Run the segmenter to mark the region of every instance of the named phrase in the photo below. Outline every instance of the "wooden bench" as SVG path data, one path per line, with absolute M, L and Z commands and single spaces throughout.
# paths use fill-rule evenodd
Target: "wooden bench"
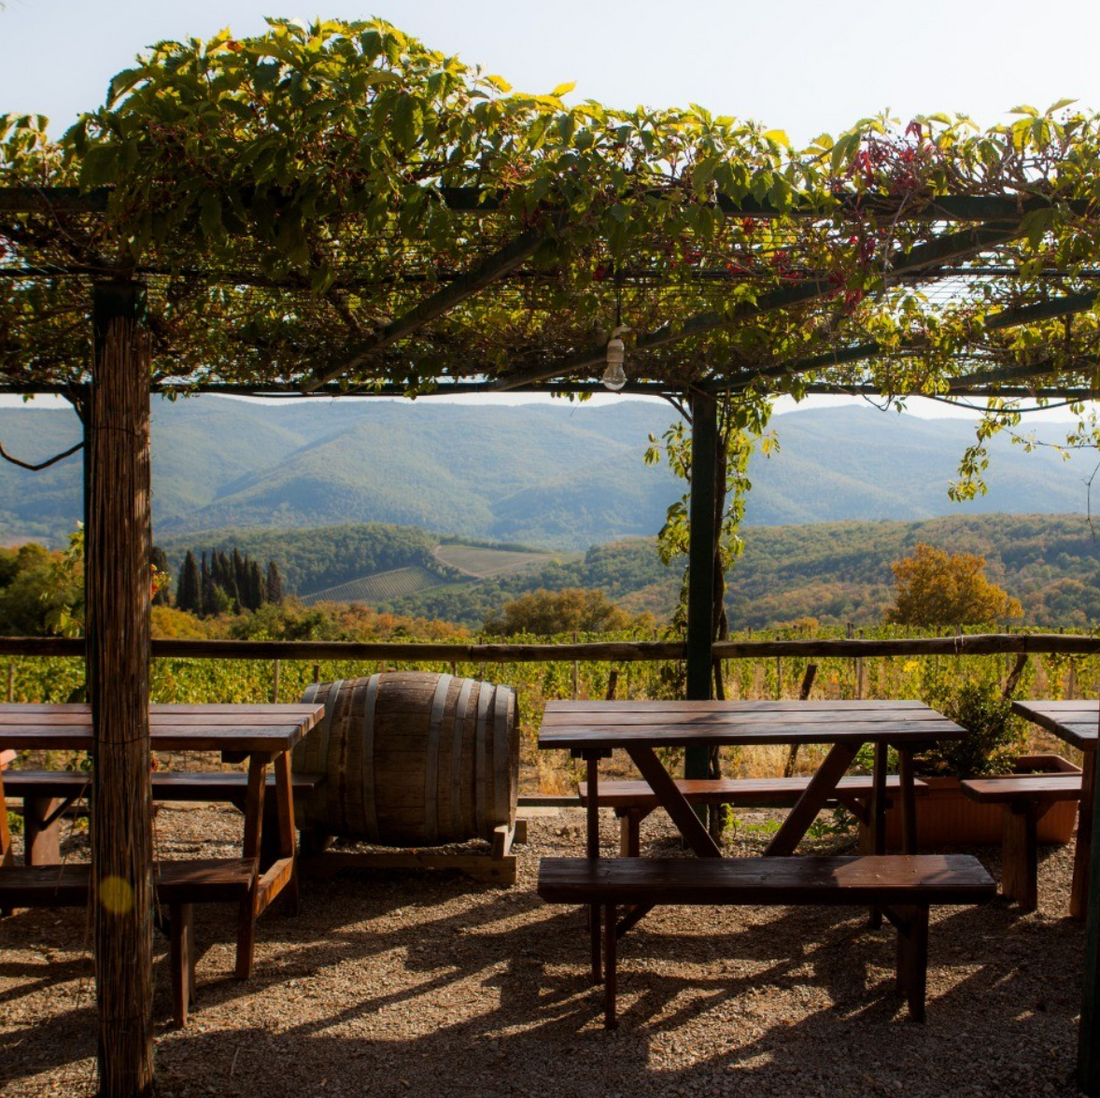
M 1030 912 L 1037 908 L 1038 852 L 1037 823 L 1057 802 L 1080 801 L 1083 777 L 1079 771 L 1075 773 L 1027 774 L 961 781 L 963 794 L 979 803 L 1003 805 L 1002 876 L 1002 890 L 1005 896 L 1017 902 L 1023 911 Z
M 29 770 L 5 769 L 3 779 L 6 796 L 22 797 L 24 820 L 24 860 L 26 865 L 52 865 L 60 862 L 60 823 L 65 812 L 76 800 L 90 795 L 92 775 L 85 771 Z M 153 801 L 172 802 L 227 802 L 244 811 L 248 777 L 244 771 L 211 772 L 153 771 L 152 776 Z M 263 832 L 266 849 L 260 860 L 264 865 L 278 857 L 270 848 L 278 842 L 277 808 L 274 796 L 265 797 L 265 818 Z M 306 798 L 325 778 L 319 774 L 292 774 L 291 784 L 295 799 Z M 275 775 L 267 775 L 267 792 L 274 794 Z
M 729 804 L 742 807 L 789 807 L 794 805 L 805 791 L 811 779 L 799 776 L 790 778 L 677 780 L 676 785 L 691 804 Z M 637 857 L 640 853 L 640 823 L 659 806 L 658 798 L 644 779 L 618 781 L 601 781 L 598 786 L 599 806 L 613 808 L 620 821 L 620 852 L 623 857 Z M 872 776 L 846 776 L 839 781 L 834 800 L 850 810 L 860 823 L 862 834 L 870 825 L 870 804 L 873 794 Z M 901 782 L 897 776 L 888 776 L 886 787 L 888 796 L 899 791 Z M 583 806 L 588 804 L 587 783 L 580 783 L 577 789 Z M 918 794 L 928 787 L 917 779 L 913 785 Z
M 897 992 L 906 997 L 910 1016 L 917 1021 L 924 1020 L 929 906 L 984 903 L 995 895 L 996 885 L 977 859 L 966 855 L 897 855 L 893 856 L 827 857 L 608 859 L 544 858 L 540 864 L 537 893 L 547 902 L 603 906 L 604 914 L 605 1025 L 616 1026 L 616 948 L 621 929 L 615 909 L 621 905 L 871 905 L 880 907 L 898 931 Z
M 195 960 L 193 914 L 194 904 L 212 902 L 240 903 L 247 899 L 255 884 L 258 868 L 256 859 L 196 859 L 156 863 L 155 882 L 158 903 L 167 909 L 173 1012 L 176 1025 L 185 1026 L 195 994 Z M 86 906 L 89 900 L 91 867 L 86 864 L 44 866 L 0 866 L 0 909 L 40 907 Z

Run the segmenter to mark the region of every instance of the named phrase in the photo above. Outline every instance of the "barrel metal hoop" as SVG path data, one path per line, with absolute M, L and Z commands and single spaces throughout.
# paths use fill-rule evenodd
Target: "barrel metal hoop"
M 495 697 L 493 741 L 492 746 L 494 795 L 493 800 L 494 826 L 504 823 L 510 823 L 510 791 L 508 779 L 510 747 L 509 724 L 508 720 L 509 704 L 513 696 L 511 689 L 503 686 L 496 686 Z
M 438 790 L 439 757 L 442 721 L 452 676 L 443 672 L 438 678 L 431 707 L 426 748 L 424 796 L 425 800 L 424 821 L 427 842 L 434 845 L 438 841 L 439 831 Z
M 461 809 L 462 773 L 461 768 L 466 716 L 469 699 L 474 683 L 472 679 L 463 679 L 456 705 L 455 716 L 452 729 L 451 758 L 451 795 L 452 829 L 453 834 L 460 835 L 464 833 Z
M 487 765 L 486 742 L 486 726 L 494 688 L 491 683 L 481 682 L 479 686 L 475 748 L 474 787 L 475 793 L 475 820 L 478 837 L 489 838 L 486 817 L 486 795 L 485 786 L 488 779 L 489 769 Z
M 375 673 L 369 680 L 367 686 L 362 743 L 362 769 L 364 812 L 367 836 L 371 842 L 378 842 L 380 838 L 377 816 L 377 808 L 375 778 L 374 742 L 375 734 L 375 712 L 377 696 L 381 674 Z

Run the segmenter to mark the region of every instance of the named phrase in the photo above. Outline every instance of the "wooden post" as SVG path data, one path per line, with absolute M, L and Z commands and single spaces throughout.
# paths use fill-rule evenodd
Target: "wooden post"
M 689 508 L 690 529 L 686 653 L 686 691 L 688 700 L 709 700 L 711 695 L 714 631 L 714 557 L 718 534 L 717 517 L 715 513 L 718 433 L 718 407 L 716 399 L 710 394 L 696 392 L 692 397 L 691 486 Z M 689 779 L 706 779 L 709 773 L 709 748 L 687 748 L 685 752 L 685 777 Z
M 7 669 L 7 699 L 8 703 L 13 703 L 15 690 L 15 667 L 13 661 L 9 661 Z
M 579 694 L 579 662 L 574 660 L 572 666 L 572 701 L 578 700 Z M 575 645 L 578 641 L 578 634 L 575 629 L 572 635 L 572 640 Z
M 92 821 L 93 909 L 98 1026 L 98 1075 L 102 1098 L 142 1098 L 153 1093 L 152 868 L 152 822 L 149 726 L 150 592 L 150 344 L 144 324 L 146 291 L 138 283 L 126 281 L 95 285 L 93 313 L 94 345 L 92 383 L 85 412 L 86 626 L 86 672 L 94 735 L 94 787 Z
M 1100 802 L 1100 782 L 1093 781 L 1083 782 L 1082 794 L 1088 790 L 1092 797 L 1090 826 L 1092 836 L 1086 908 L 1086 929 L 1083 998 L 1079 1034 L 1077 1069 L 1077 1081 L 1079 1089 L 1091 1098 L 1100 1098 Z M 1084 767 L 1096 767 L 1097 752 L 1087 752 L 1083 762 Z M 1081 817 L 1086 815 L 1083 799 Z
M 273 661 L 273 676 L 271 694 L 271 700 L 272 704 L 278 704 L 279 696 L 280 672 L 280 660 L 277 659 Z

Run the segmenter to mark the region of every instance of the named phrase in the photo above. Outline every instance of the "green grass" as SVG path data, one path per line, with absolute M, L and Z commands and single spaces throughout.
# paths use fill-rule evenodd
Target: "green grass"
M 440 585 L 440 578 L 423 567 L 412 566 L 383 572 L 360 578 L 304 596 L 302 600 L 307 606 L 321 601 L 342 603 L 359 602 L 371 604 L 420 592 Z
M 433 554 L 441 563 L 476 578 L 483 579 L 512 574 L 537 565 L 545 565 L 555 557 L 547 553 L 504 550 L 459 544 L 445 544 L 437 547 Z

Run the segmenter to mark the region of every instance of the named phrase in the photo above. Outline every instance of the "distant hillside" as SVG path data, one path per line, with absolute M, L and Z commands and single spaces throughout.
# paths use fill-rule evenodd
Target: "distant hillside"
M 828 624 L 880 622 L 893 601 L 891 563 L 909 554 L 921 540 L 955 552 L 972 552 L 987 558 L 987 575 L 1023 602 L 1026 624 L 1049 626 L 1094 625 L 1100 620 L 1100 542 L 1082 516 L 993 515 L 906 523 L 883 521 L 746 528 L 746 551 L 730 573 L 727 599 L 732 628 L 761 628 L 810 616 Z M 600 588 L 627 609 L 652 611 L 660 620 L 666 619 L 677 601 L 682 568 L 661 566 L 653 539 L 637 539 L 590 548 L 584 559 L 479 584 L 437 588 L 386 604 L 387 608 L 476 626 L 507 600 L 540 587 L 552 590 L 575 586 Z
M 556 402 L 503 407 L 383 401 L 289 401 L 273 404 L 207 397 L 154 404 L 154 521 L 157 540 L 177 542 L 202 530 L 325 527 L 369 522 L 413 526 L 466 538 L 572 550 L 656 532 L 681 487 L 664 468 L 646 468 L 642 459 L 649 433 L 661 433 L 675 415 L 664 403 L 628 400 L 604 408 Z M 782 448 L 773 458 L 752 462 L 747 522 L 758 525 L 885 519 L 904 520 L 995 512 L 1070 513 L 1086 509 L 1085 477 L 1093 470 L 1084 457 L 1067 463 L 1049 449 L 1029 454 L 995 439 L 988 495 L 965 505 L 950 504 L 945 490 L 973 430 L 965 420 L 930 421 L 854 407 L 790 412 L 773 420 Z M 35 474 L 0 462 L 0 544 L 31 536 L 59 545 L 82 514 L 79 456 Z M 72 412 L 0 407 L 0 439 L 12 453 L 32 461 L 58 452 L 79 438 L 79 424 Z M 1057 440 L 1058 427 L 1044 427 L 1040 436 Z
M 235 547 L 264 564 L 269 560 L 275 560 L 283 574 L 285 593 L 306 595 L 380 573 L 414 567 L 437 577 L 437 583 L 457 577 L 433 556 L 439 538 L 421 529 L 374 523 L 293 530 L 247 530 L 225 529 L 196 534 L 171 535 L 157 540 L 167 553 L 172 574 L 178 574 L 179 565 L 188 549 L 198 555 L 213 548 L 230 551 Z

